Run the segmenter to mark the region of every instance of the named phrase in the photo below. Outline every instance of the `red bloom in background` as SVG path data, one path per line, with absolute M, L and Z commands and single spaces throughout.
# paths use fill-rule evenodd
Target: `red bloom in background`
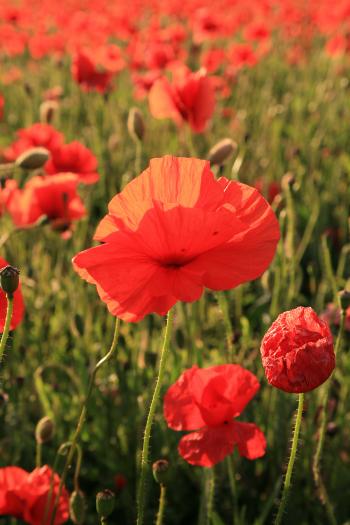
M 166 77 L 162 77 L 155 81 L 149 93 L 149 103 L 151 114 L 156 118 L 170 118 L 174 120 L 177 125 L 181 125 L 186 121 L 195 132 L 203 132 L 207 124 L 213 113 L 215 104 L 215 91 L 211 80 L 203 69 L 196 72 L 192 72 L 185 67 L 178 67 L 173 69 L 173 81 L 171 84 Z
M 18 190 L 11 196 L 7 208 L 12 217 L 13 221 L 17 227 L 25 227 L 30 226 L 36 223 L 38 219 L 44 216 L 50 221 L 52 228 L 63 232 L 69 230 L 72 221 L 79 219 L 85 215 L 86 211 L 82 202 L 77 192 L 78 177 L 74 174 L 61 174 L 32 177 L 26 184 L 23 190 Z
M 64 136 L 52 126 L 47 124 L 36 123 L 29 127 L 17 131 L 18 138 L 12 145 L 5 149 L 3 153 L 4 157 L 7 161 L 15 161 L 18 157 L 21 154 L 27 150 L 34 147 L 44 147 L 52 154 L 64 143 Z
M 268 382 L 274 386 L 287 392 L 297 393 L 306 392 L 314 389 L 326 381 L 334 369 L 335 365 L 335 358 L 332 335 L 326 322 L 321 320 L 311 307 L 299 307 L 280 314 L 266 333 L 262 341 L 261 348 L 262 361 Z
M 73 56 L 72 65 L 72 75 L 75 81 L 86 91 L 95 90 L 101 93 L 108 91 L 110 89 L 113 77 L 113 73 L 97 63 L 94 54 L 90 51 L 84 50 L 80 50 Z
M 191 158 L 166 157 L 151 159 L 149 168 L 125 187 L 109 204 L 109 214 L 101 221 L 94 238 L 105 243 L 81 252 L 73 258 L 74 268 L 82 278 L 96 285 L 100 297 L 107 305 L 111 313 L 127 321 L 138 321 L 151 312 L 163 315 L 178 301 L 197 301 L 206 287 L 213 290 L 227 290 L 260 276 L 272 261 L 279 236 L 279 226 L 272 209 L 258 191 L 246 185 L 223 178 L 216 180 L 207 161 Z
M 240 455 L 250 459 L 255 459 L 265 455 L 266 441 L 264 435 L 258 426 L 253 423 L 238 422 L 234 418 L 238 417 L 259 389 L 259 382 L 253 374 L 239 365 L 230 364 L 217 366 L 201 369 L 195 366 L 181 374 L 179 378 L 168 390 L 164 399 L 164 416 L 169 427 L 178 431 L 193 431 L 181 438 L 178 449 L 180 454 L 189 464 L 211 467 L 221 461 L 228 455 L 232 454 L 236 445 Z
M 256 65 L 258 61 L 258 58 L 256 54 L 250 44 L 240 43 L 236 43 L 231 46 L 228 51 L 227 58 L 234 70 L 238 70 L 244 67 L 252 67 Z
M 22 320 L 24 315 L 24 305 L 23 298 L 21 290 L 21 285 L 20 283 L 17 289 L 13 295 L 14 300 L 13 305 L 13 313 L 10 326 L 10 330 L 14 330 L 17 326 Z M 6 295 L 0 287 L 0 333 L 2 333 L 4 328 L 6 316 L 7 306 L 7 302 Z M 0 270 L 10 264 L 0 256 Z M 0 504 L 1 502 L 1 489 L 0 491 Z M 1 488 L 1 482 L 0 485 Z
M 98 181 L 100 175 L 96 172 L 97 166 L 97 160 L 90 150 L 78 141 L 73 141 L 72 143 L 63 145 L 54 151 L 51 158 L 48 161 L 45 166 L 45 171 L 49 174 L 65 173 L 66 172 L 77 174 L 79 182 L 87 184 L 92 184 Z
M 0 469 L 0 515 L 9 515 L 23 520 L 30 525 L 49 525 L 60 481 L 59 476 L 55 473 L 53 479 L 53 491 L 50 505 L 48 505 L 46 520 L 45 517 L 46 506 L 49 496 L 52 471 L 47 465 L 36 469 L 30 473 L 18 467 L 11 466 Z M 57 513 L 54 521 L 54 525 L 59 525 L 67 521 L 69 517 L 69 495 L 65 488 L 63 488 L 59 502 Z
M 329 325 L 334 325 L 339 326 L 340 322 L 341 315 L 341 311 L 339 307 L 333 303 L 328 303 L 324 312 L 320 315 L 320 319 L 324 321 Z M 350 332 L 350 307 L 348 307 L 345 312 L 345 330 Z

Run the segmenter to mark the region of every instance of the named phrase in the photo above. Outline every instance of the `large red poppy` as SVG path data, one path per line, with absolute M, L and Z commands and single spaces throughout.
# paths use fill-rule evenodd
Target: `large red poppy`
M 18 287 L 14 293 L 13 312 L 12 318 L 10 326 L 10 330 L 14 330 L 22 320 L 24 315 L 24 303 L 22 294 L 21 289 L 20 283 Z M 7 308 L 7 302 L 6 295 L 0 287 L 0 333 L 2 333 L 5 323 Z M 0 256 L 0 270 L 10 264 Z
M 238 417 L 259 389 L 259 382 L 253 374 L 239 365 L 230 364 L 217 366 L 201 369 L 195 366 L 181 374 L 179 378 L 168 390 L 164 399 L 164 415 L 169 427 L 178 431 L 193 431 L 181 438 L 179 445 L 179 453 L 189 464 L 211 467 L 222 460 L 233 452 L 235 445 L 241 455 L 249 459 L 255 459 L 265 454 L 266 442 L 264 435 L 258 426 L 253 423 L 238 422 L 234 418 Z
M 11 466 L 0 469 L 0 515 L 9 515 L 23 520 L 30 525 L 49 525 L 55 501 L 58 491 L 60 480 L 59 476 L 55 472 L 53 479 L 53 488 L 51 502 L 46 511 L 50 490 L 52 470 L 46 465 L 29 473 L 19 467 Z M 65 488 L 63 488 L 54 522 L 54 525 L 60 525 L 69 519 L 69 495 Z
M 109 213 L 101 222 L 94 237 L 105 244 L 83 251 L 73 258 L 74 267 L 81 277 L 96 285 L 101 299 L 106 302 L 111 313 L 127 321 L 138 321 L 151 312 L 163 315 L 178 301 L 195 301 L 199 299 L 205 287 L 215 290 L 227 290 L 260 276 L 272 261 L 279 236 L 279 226 L 272 209 L 258 191 L 244 184 L 222 178 L 216 180 L 207 161 L 191 158 L 181 158 L 167 156 L 151 160 L 149 168 L 126 186 L 124 190 L 113 198 L 109 205 Z
M 173 80 L 171 84 L 166 77 L 162 77 L 155 81 L 149 93 L 149 100 L 150 110 L 153 116 L 160 119 L 167 118 L 173 119 L 178 126 L 187 122 L 195 132 L 203 132 L 205 129 L 213 113 L 215 104 L 215 91 L 211 80 L 203 69 L 196 72 L 192 72 L 184 67 L 173 68 Z
M 61 146 L 53 152 L 52 156 L 45 165 L 45 170 L 47 174 L 68 173 L 66 172 L 77 174 L 80 183 L 92 184 L 98 181 L 100 175 L 96 172 L 97 168 L 97 160 L 90 150 L 78 141 L 74 141 L 72 142 Z

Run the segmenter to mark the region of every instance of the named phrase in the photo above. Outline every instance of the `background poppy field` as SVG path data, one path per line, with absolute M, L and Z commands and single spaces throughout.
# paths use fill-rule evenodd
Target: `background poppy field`
M 266 436 L 266 455 L 252 462 L 234 453 L 237 497 L 234 516 L 230 480 L 225 461 L 215 466 L 216 485 L 210 525 L 259 525 L 273 523 L 289 448 L 296 397 L 268 385 L 259 355 L 262 338 L 279 313 L 300 306 L 310 306 L 328 322 L 335 339 L 339 328 L 338 292 L 349 287 L 350 123 L 350 0 L 233 0 L 170 0 L 135 0 L 128 4 L 111 0 L 19 1 L 0 0 L 0 240 L 1 258 L 19 269 L 25 316 L 10 334 L 0 373 L 0 467 L 15 465 L 32 472 L 36 463 L 35 427 L 44 415 L 55 421 L 54 436 L 42 449 L 42 464 L 54 466 L 57 449 L 71 438 L 94 365 L 108 351 L 113 335 L 114 319 L 96 293 L 73 269 L 72 257 L 95 244 L 92 237 L 112 198 L 149 165 L 150 159 L 169 155 L 207 159 L 211 148 L 227 137 L 234 142 L 233 151 L 221 165 L 211 165 L 215 176 L 223 176 L 257 188 L 275 211 L 282 234 L 272 263 L 261 277 L 224 293 L 227 303 L 209 290 L 195 303 L 176 303 L 173 335 L 164 381 L 152 431 L 150 462 L 166 458 L 170 464 L 164 523 L 171 525 L 209 525 L 205 510 L 211 478 L 208 469 L 187 464 L 178 454 L 179 433 L 168 428 L 162 409 L 164 394 L 186 369 L 234 363 L 243 366 L 258 377 L 261 387 L 245 409 L 242 420 L 256 423 Z M 80 439 L 82 458 L 79 485 L 87 500 L 86 525 L 98 522 L 94 496 L 105 488 L 116 493 L 116 506 L 108 524 L 134 524 L 141 441 L 156 376 L 165 318 L 151 314 L 136 323 L 121 321 L 117 355 L 98 372 Z M 327 410 L 328 421 L 321 470 L 338 525 L 350 523 L 350 404 L 349 312 L 332 382 Z M 331 523 L 315 488 L 312 465 L 318 440 L 324 387 L 306 394 L 301 437 L 284 524 L 311 525 Z M 31 130 L 33 125 L 52 126 L 66 146 L 45 170 L 51 176 L 61 171 L 80 176 L 69 191 L 70 217 L 56 210 L 56 189 L 42 190 L 42 169 L 30 170 L 12 162 L 33 145 L 50 149 L 38 130 L 28 143 L 19 130 Z M 154 522 L 158 507 L 159 485 L 149 476 L 145 524 Z M 35 209 L 12 191 L 22 190 L 34 176 L 40 179 L 29 184 L 28 195 L 36 194 Z M 15 525 L 16 517 L 0 517 L 0 523 Z M 73 490 L 73 468 L 66 482 L 68 492 Z M 201 99 L 193 86 L 205 82 Z M 57 472 L 61 473 L 65 457 L 58 457 Z M 129 115 L 136 106 L 141 124 Z M 5 305 L 0 302 L 0 321 L 5 317 Z M 179 95 L 175 84 L 189 86 Z M 221 310 L 227 308 L 230 325 Z

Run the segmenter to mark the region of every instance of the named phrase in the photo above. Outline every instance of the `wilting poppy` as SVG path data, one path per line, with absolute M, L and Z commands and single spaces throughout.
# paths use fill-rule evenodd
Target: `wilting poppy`
M 21 519 L 29 525 L 49 525 L 60 481 L 59 476 L 55 473 L 46 465 L 36 469 L 30 473 L 16 466 L 11 466 L 0 469 L 0 515 L 8 515 Z M 63 486 L 54 523 L 54 525 L 60 525 L 69 519 L 69 494 Z M 51 504 L 49 504 L 49 498 L 51 479 L 53 474 L 53 488 L 51 500 Z
M 298 393 L 306 392 L 314 389 L 326 381 L 334 369 L 335 365 L 335 358 L 332 335 L 326 322 L 321 320 L 311 307 L 299 307 L 280 314 L 266 333 L 262 341 L 261 348 L 262 361 L 269 384 L 287 392 Z
M 67 172 L 77 174 L 79 182 L 87 184 L 92 184 L 98 181 L 100 175 L 96 172 L 97 166 L 97 160 L 90 150 L 78 141 L 74 141 L 70 143 L 63 145 L 53 152 L 52 156 L 45 165 L 45 171 L 49 174 L 65 173 Z
M 109 213 L 99 224 L 94 238 L 105 243 L 79 253 L 73 260 L 74 267 L 82 278 L 96 285 L 100 297 L 108 306 L 111 313 L 127 321 L 138 321 L 151 312 L 163 315 L 178 301 L 197 301 L 202 294 L 204 287 L 214 290 L 227 290 L 260 276 L 272 261 L 279 236 L 279 226 L 272 209 L 258 191 L 244 184 L 222 178 L 216 180 L 207 161 L 191 158 L 166 157 L 151 159 L 149 168 L 126 186 L 122 192 L 114 197 L 109 205 Z
M 228 364 L 201 369 L 195 366 L 181 374 L 179 378 L 168 390 L 164 399 L 164 415 L 169 427 L 178 431 L 193 431 L 181 438 L 179 445 L 179 453 L 189 464 L 211 467 L 232 453 L 236 445 L 240 455 L 250 459 L 255 459 L 265 454 L 266 442 L 264 435 L 258 426 L 253 423 L 240 422 L 236 420 L 259 389 L 259 383 L 256 377 L 249 371 L 238 365 Z
M 162 77 L 155 81 L 149 93 L 149 104 L 151 113 L 154 117 L 159 119 L 170 118 L 174 120 L 177 126 L 187 122 L 195 132 L 203 132 L 207 125 L 213 113 L 215 104 L 215 91 L 210 78 L 203 69 L 196 72 L 192 72 L 184 67 L 178 67 L 173 69 L 173 80 L 171 84 L 166 77 Z
M 13 295 L 14 300 L 13 303 L 13 312 L 10 327 L 10 331 L 16 328 L 18 324 L 22 321 L 24 313 L 24 304 L 21 289 L 20 283 L 17 289 Z M 0 333 L 2 333 L 5 323 L 7 308 L 7 300 L 4 292 L 0 287 Z M 0 269 L 7 267 L 9 263 L 4 259 L 0 256 Z

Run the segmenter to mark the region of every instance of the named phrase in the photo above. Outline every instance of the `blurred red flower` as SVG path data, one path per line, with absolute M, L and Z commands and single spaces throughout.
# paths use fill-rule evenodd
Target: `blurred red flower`
M 311 307 L 299 307 L 280 314 L 266 333 L 262 341 L 261 348 L 262 361 L 268 382 L 274 386 L 287 392 L 297 393 L 306 392 L 314 389 L 326 381 L 331 374 L 335 366 L 335 358 L 332 335 L 326 322 L 321 320 Z
M 162 77 L 155 81 L 149 93 L 149 104 L 151 113 L 154 117 L 159 119 L 170 118 L 174 120 L 177 125 L 182 125 L 185 121 L 190 125 L 193 131 L 198 132 L 202 132 L 206 129 L 207 124 L 213 113 L 215 104 L 215 91 L 211 79 L 206 74 L 204 68 L 196 72 L 191 72 L 188 68 L 180 66 L 173 69 L 173 80 L 171 84 L 166 77 Z
M 221 461 L 228 455 L 232 454 L 236 445 L 240 455 L 250 459 L 255 459 L 264 455 L 266 446 L 265 436 L 258 426 L 253 423 L 247 423 L 239 422 L 233 419 L 239 416 L 260 387 L 258 380 L 252 373 L 238 365 L 228 364 L 201 369 L 195 366 L 181 374 L 179 378 L 168 390 L 164 399 L 164 416 L 169 427 L 178 431 L 195 431 L 182 437 L 179 444 L 179 453 L 189 464 L 211 467 Z
M 257 278 L 264 272 L 272 260 L 279 237 L 279 226 L 272 209 L 258 191 L 246 185 L 223 178 L 216 180 L 207 161 L 191 158 L 166 157 L 151 159 L 149 168 L 126 186 L 122 192 L 114 197 L 109 205 L 109 214 L 101 221 L 94 238 L 105 244 L 81 252 L 73 258 L 74 268 L 82 278 L 96 285 L 100 297 L 108 306 L 111 313 L 127 321 L 138 321 L 151 312 L 163 315 L 178 301 L 195 301 L 199 299 L 205 287 L 215 290 L 224 290 L 233 288 L 244 282 Z
M 18 157 L 21 154 L 27 150 L 34 147 L 45 147 L 51 154 L 63 144 L 64 140 L 63 134 L 59 132 L 52 126 L 48 124 L 35 123 L 30 127 L 18 130 L 17 133 L 18 139 L 2 152 L 4 157 L 7 161 L 15 161 Z
M 70 143 L 62 145 L 53 152 L 52 156 L 45 165 L 45 171 L 49 174 L 65 173 L 67 172 L 77 174 L 79 182 L 87 184 L 92 184 L 98 181 L 100 175 L 96 172 L 97 166 L 97 160 L 90 150 L 78 141 L 74 141 Z
M 91 50 L 80 50 L 74 54 L 72 61 L 72 75 L 75 81 L 86 91 L 94 90 L 103 93 L 110 89 L 113 77 L 113 73 L 105 68 L 102 64 L 98 64 L 96 58 L 97 58 Z
M 77 193 L 78 176 L 71 173 L 65 173 L 56 175 L 38 176 L 32 177 L 26 184 L 22 190 L 18 189 L 14 191 L 9 200 L 7 207 L 13 221 L 17 227 L 24 227 L 31 226 L 36 223 L 39 218 L 46 216 L 50 223 L 52 228 L 62 232 L 65 232 L 70 229 L 72 221 L 79 219 L 85 215 L 86 211 L 82 201 Z
M 21 519 L 30 525 L 49 525 L 60 481 L 59 476 L 51 470 L 47 465 L 36 469 L 30 473 L 18 467 L 11 466 L 0 469 L 0 515 L 9 515 Z M 69 495 L 65 488 L 63 488 L 56 516 L 54 521 L 54 525 L 59 525 L 67 521 L 69 517 Z M 53 473 L 53 492 L 50 506 L 48 497 L 49 497 L 51 478 Z M 48 504 L 46 519 L 45 520 L 46 504 Z
M 340 323 L 341 311 L 339 307 L 333 303 L 328 303 L 324 312 L 320 315 L 320 319 L 324 321 L 329 325 L 334 325 L 339 326 Z M 350 332 L 350 307 L 348 307 L 345 312 L 345 330 Z
M 24 305 L 23 298 L 21 290 L 21 285 L 20 283 L 17 289 L 14 293 L 13 313 L 10 326 L 10 330 L 14 330 L 17 326 L 22 320 L 24 315 Z M 0 334 L 3 331 L 5 323 L 7 307 L 7 302 L 6 295 L 0 287 Z M 7 267 L 9 263 L 4 259 L 0 256 L 0 269 Z M 0 502 L 1 500 L 1 489 L 0 491 Z M 0 485 L 1 488 L 1 482 Z

